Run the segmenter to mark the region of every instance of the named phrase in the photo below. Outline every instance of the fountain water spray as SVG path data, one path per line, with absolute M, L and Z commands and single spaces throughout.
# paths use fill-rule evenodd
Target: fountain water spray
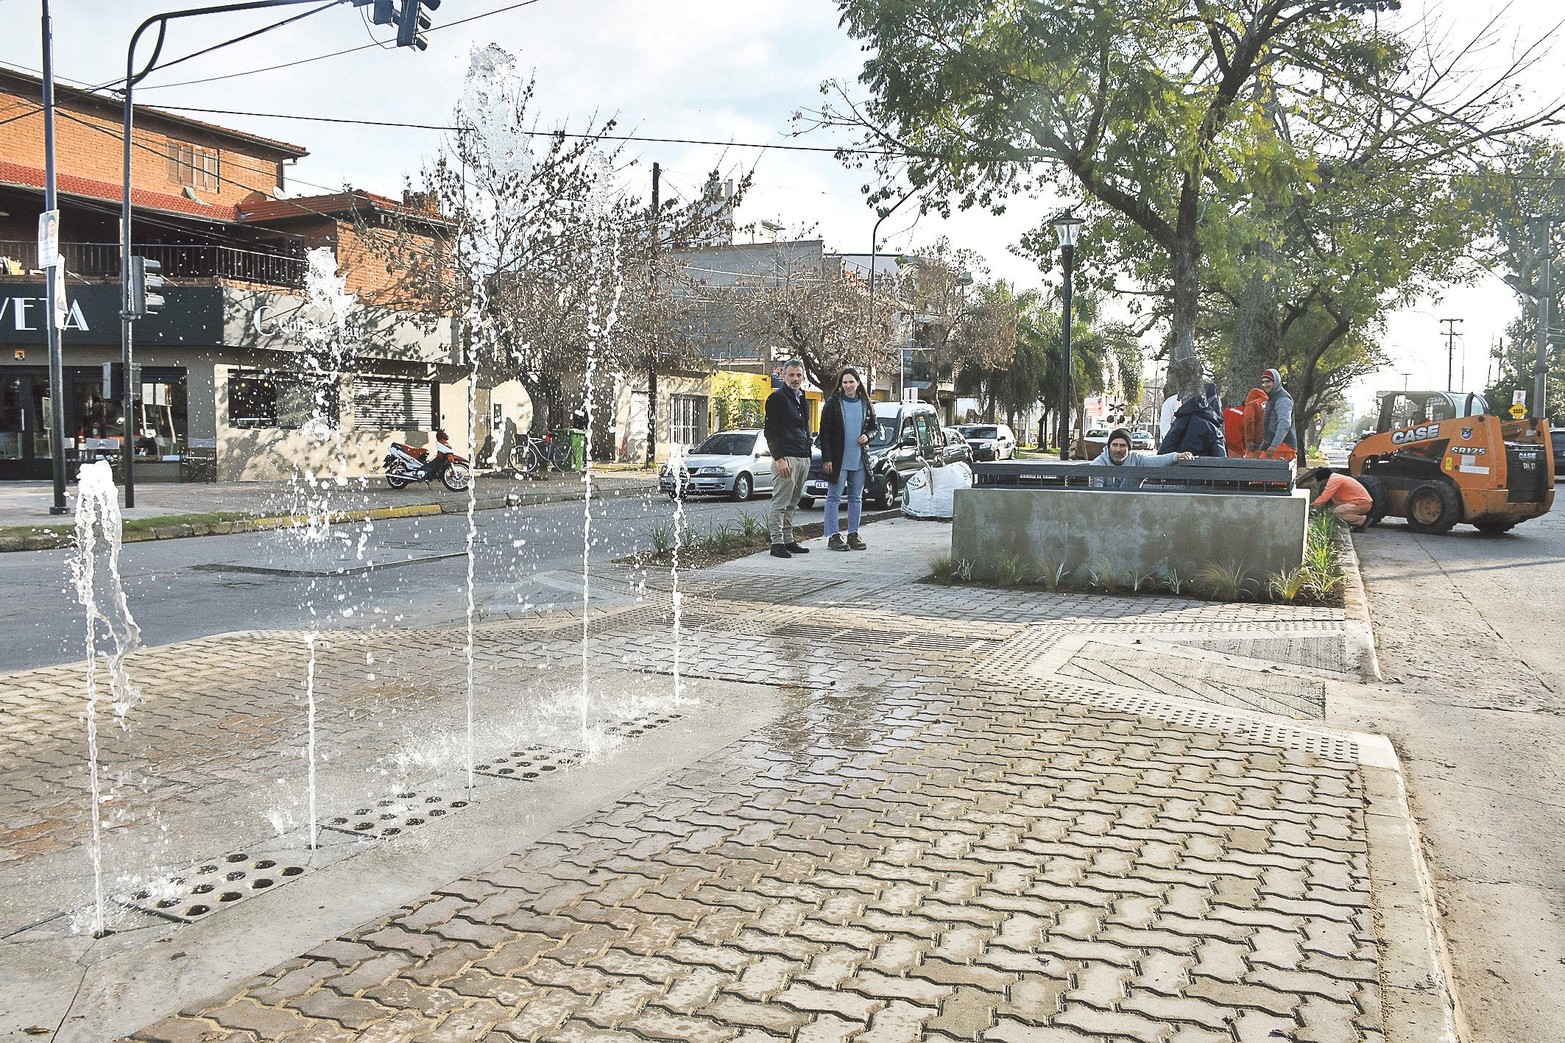
M 126 660 L 139 646 L 140 632 L 129 609 L 119 570 L 123 523 L 109 462 L 99 461 L 80 468 L 75 522 L 77 555 L 71 566 L 78 599 L 85 610 L 86 696 L 85 719 L 88 743 L 91 808 L 90 854 L 93 867 L 95 904 L 92 933 L 96 938 L 104 933 L 100 805 L 101 801 L 96 723 L 97 690 L 97 633 L 100 625 L 106 629 L 114 647 L 108 658 L 112 706 L 121 727 L 125 729 L 127 712 L 139 699 L 140 692 L 130 681 Z M 97 571 L 100 552 L 105 558 L 106 576 Z M 99 584 L 106 588 L 100 598 Z
M 321 545 L 329 538 L 332 513 L 329 500 L 331 480 L 314 472 L 314 457 L 327 455 L 329 443 L 336 438 L 338 420 L 335 387 L 343 367 L 350 325 L 356 309 L 355 295 L 345 292 L 345 278 L 337 273 L 336 257 L 331 249 L 323 246 L 307 252 L 306 300 L 291 325 L 301 345 L 300 369 L 314 384 L 313 415 L 300 427 L 311 457 L 304 462 L 303 486 L 306 503 L 306 524 L 294 532 L 307 545 Z M 316 771 L 317 761 L 317 703 L 315 686 L 319 633 L 313 581 L 307 603 L 312 623 L 306 641 L 308 656 L 305 683 L 307 738 L 307 776 L 310 849 L 318 847 L 319 829 Z M 336 459 L 340 478 L 345 468 L 345 461 L 339 452 Z
M 670 572 L 672 617 L 672 677 L 673 699 L 677 705 L 681 700 L 680 662 L 682 630 L 682 594 L 679 588 L 679 553 L 682 548 L 686 520 L 684 500 L 684 491 L 689 472 L 685 462 L 683 446 L 671 441 L 668 466 L 675 482 L 672 553 Z
M 598 749 L 601 737 L 590 719 L 591 697 L 589 683 L 590 583 L 589 556 L 592 544 L 591 536 L 593 476 L 591 447 L 594 382 L 599 346 L 606 347 L 618 316 L 618 306 L 623 287 L 618 238 L 612 218 L 612 204 L 608 196 L 611 179 L 607 158 L 598 153 L 594 158 L 593 194 L 587 205 L 594 224 L 600 231 L 591 253 L 592 276 L 587 304 L 587 355 L 584 379 L 584 415 L 585 441 L 583 457 L 584 512 L 582 564 L 582 633 L 581 722 L 583 738 L 589 750 Z

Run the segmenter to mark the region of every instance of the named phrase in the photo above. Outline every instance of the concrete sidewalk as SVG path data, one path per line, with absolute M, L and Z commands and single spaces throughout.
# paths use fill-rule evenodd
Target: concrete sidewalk
M 679 579 L 617 567 L 591 573 L 589 611 L 483 620 L 473 634 L 473 787 L 466 785 L 466 631 L 234 635 L 144 651 L 130 665 L 146 701 L 100 739 L 113 781 L 105 862 L 114 934 L 98 940 L 71 931 L 90 892 L 80 760 L 80 667 L 0 676 L 0 823 L 10 859 L 0 865 L 0 1029 L 65 1040 L 648 1040 L 1425 1041 L 1452 1038 L 1452 1016 L 1394 755 L 1385 741 L 1328 727 L 1350 623 L 1339 610 L 941 587 L 917 582 L 950 539 L 945 526 L 900 520 L 868 526 L 869 552 L 743 559 Z M 307 843 L 302 689 L 313 646 L 322 843 Z
M 452 492 L 435 483 L 416 483 L 398 491 L 389 487 L 382 476 L 373 476 L 313 488 L 302 482 L 144 483 L 136 486 L 136 507 L 122 511 L 127 521 L 140 520 L 155 524 L 128 535 L 126 540 L 176 538 L 290 524 L 293 519 L 328 510 L 346 520 L 466 512 L 469 502 L 468 492 Z M 0 528 L 18 531 L 0 535 L 0 551 L 50 548 L 61 545 L 57 539 L 25 530 L 74 525 L 73 513 L 52 516 L 53 484 L 48 482 L 0 482 Z M 507 472 L 480 472 L 473 487 L 474 506 L 480 510 L 583 498 L 586 486 L 582 474 L 552 473 L 535 478 L 518 478 Z M 593 468 L 593 496 L 648 495 L 656 490 L 656 472 L 643 467 L 611 465 Z M 193 520 L 158 527 L 156 519 L 214 514 L 243 515 L 250 524 Z M 76 497 L 74 484 L 68 489 L 67 508 L 74 513 Z

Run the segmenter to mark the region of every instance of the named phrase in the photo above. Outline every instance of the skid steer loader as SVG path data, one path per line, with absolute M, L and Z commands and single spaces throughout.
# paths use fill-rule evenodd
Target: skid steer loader
M 1547 419 L 1504 419 L 1490 413 L 1482 395 L 1431 391 L 1380 392 L 1376 431 L 1365 436 L 1353 449 L 1347 470 L 1365 486 L 1374 501 L 1370 525 L 1387 516 L 1403 516 L 1412 530 L 1422 533 L 1445 533 L 1461 521 L 1487 533 L 1504 533 L 1523 521 L 1544 515 L 1552 508 L 1554 474 Z

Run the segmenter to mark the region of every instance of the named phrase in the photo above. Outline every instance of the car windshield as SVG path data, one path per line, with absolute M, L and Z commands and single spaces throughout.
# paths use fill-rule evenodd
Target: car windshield
M 992 439 L 998 437 L 998 432 L 996 427 L 992 426 L 970 426 L 964 429 L 967 438 L 978 439 Z
M 720 432 L 710 436 L 691 451 L 694 454 L 728 456 L 748 456 L 754 448 L 756 437 L 755 433 L 735 432 Z
M 1104 428 L 1096 428 L 1088 431 L 1085 437 L 1090 438 L 1107 438 L 1110 432 Z
M 895 440 L 900 428 L 900 417 L 876 417 L 876 429 L 871 438 L 870 446 L 881 447 L 889 445 Z

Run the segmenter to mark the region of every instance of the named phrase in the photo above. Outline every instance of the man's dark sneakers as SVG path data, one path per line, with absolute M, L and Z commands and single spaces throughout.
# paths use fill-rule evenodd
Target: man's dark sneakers
M 785 549 L 792 554 L 805 554 L 809 553 L 809 549 L 795 541 L 784 544 Z
M 849 548 L 841 534 L 835 534 L 830 537 L 827 547 L 829 551 L 847 551 Z
M 847 539 L 847 547 L 852 550 L 866 550 L 867 546 L 857 533 L 849 533 Z
M 791 558 L 792 555 L 785 545 L 779 544 L 771 544 L 771 555 L 780 558 Z

